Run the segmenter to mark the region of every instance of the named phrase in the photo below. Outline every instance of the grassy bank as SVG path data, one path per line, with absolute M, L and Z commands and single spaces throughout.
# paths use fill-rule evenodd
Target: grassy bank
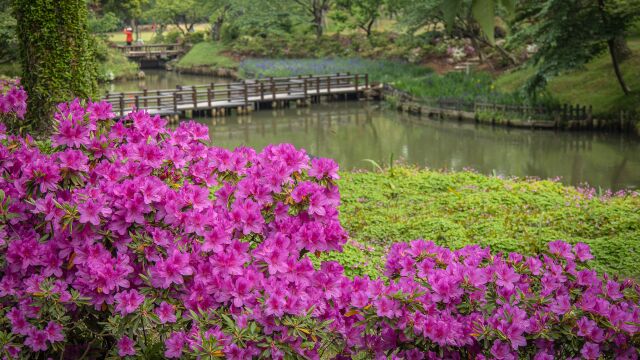
M 368 74 L 371 82 L 390 84 L 399 89 L 410 93 L 416 97 L 428 100 L 443 98 L 455 98 L 471 100 L 481 97 L 490 101 L 511 102 L 518 101 L 511 95 L 496 91 L 493 85 L 493 79 L 488 73 L 474 73 L 467 75 L 463 73 L 450 73 L 443 75 L 436 74 L 429 68 L 404 62 L 387 60 L 376 60 L 356 58 L 324 58 L 322 59 L 246 59 L 240 63 L 240 74 L 247 78 L 272 76 L 281 77 L 311 74 L 331 74 L 349 72 L 353 73 Z
M 458 248 L 468 244 L 478 244 L 491 247 L 493 251 L 533 253 L 545 249 L 548 242 L 560 239 L 573 243 L 582 242 L 589 244 L 596 258 L 595 267 L 608 272 L 639 277 L 640 270 L 640 197 L 591 198 L 573 188 L 552 181 L 508 180 L 467 172 L 449 173 L 403 168 L 395 168 L 384 173 L 342 173 L 339 183 L 342 197 L 341 222 L 353 239 L 342 254 L 334 254 L 331 258 L 340 261 L 351 275 L 378 273 L 387 249 L 392 242 L 422 238 L 432 240 L 441 245 Z
M 561 102 L 588 105 L 592 105 L 596 113 L 616 112 L 620 110 L 631 110 L 640 111 L 640 60 L 640 38 L 636 37 L 628 41 L 629 46 L 633 52 L 632 56 L 622 63 L 621 67 L 625 80 L 634 93 L 629 96 L 625 96 L 616 79 L 609 54 L 603 53 L 591 62 L 583 69 L 565 73 L 553 78 L 549 82 L 548 89 L 553 97 Z M 531 67 L 504 74 L 496 80 L 496 87 L 503 92 L 511 92 L 519 89 L 535 71 Z
M 97 53 L 99 62 L 98 69 L 98 73 L 101 81 L 108 81 L 125 78 L 135 78 L 140 70 L 139 65 L 135 62 L 131 61 L 116 49 L 110 48 L 103 44 L 98 44 L 98 49 Z
M 20 76 L 21 72 L 21 67 L 19 63 L 17 62 L 7 62 L 9 63 L 4 63 L 0 64 L 0 76 L 13 77 Z
M 232 58 L 224 54 L 224 47 L 218 43 L 208 42 L 202 42 L 193 46 L 188 53 L 181 58 L 176 65 L 177 70 L 195 67 L 227 68 L 234 68 L 238 66 L 238 63 Z

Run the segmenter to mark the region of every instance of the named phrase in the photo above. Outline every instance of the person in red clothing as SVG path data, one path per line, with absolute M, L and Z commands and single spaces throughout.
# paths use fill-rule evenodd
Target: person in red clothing
M 132 28 L 128 27 L 124 30 L 124 32 L 126 36 L 126 42 L 128 46 L 131 46 L 133 41 L 133 32 Z

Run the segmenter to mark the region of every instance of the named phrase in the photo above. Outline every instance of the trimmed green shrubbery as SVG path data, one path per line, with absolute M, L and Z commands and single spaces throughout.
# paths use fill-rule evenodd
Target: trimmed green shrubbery
M 577 189 L 550 181 L 504 179 L 486 176 L 471 172 L 447 173 L 407 168 L 395 168 L 383 173 L 364 172 L 358 173 L 343 172 L 339 184 L 342 196 L 341 221 L 352 237 L 342 254 L 332 255 L 332 259 L 339 260 L 351 275 L 379 273 L 388 249 L 394 242 L 424 238 L 446 247 L 458 248 L 471 244 L 490 246 L 493 251 L 516 252 L 531 254 L 544 250 L 549 242 L 563 240 L 572 243 L 583 242 L 590 245 L 596 258 L 593 264 L 599 270 L 638 277 L 640 258 L 640 197 L 632 195 L 620 196 L 596 195 L 592 189 Z

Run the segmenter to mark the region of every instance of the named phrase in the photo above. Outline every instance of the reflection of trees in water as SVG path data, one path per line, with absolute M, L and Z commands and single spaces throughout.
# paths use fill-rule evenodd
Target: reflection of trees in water
M 496 172 L 507 175 L 550 177 L 563 176 L 567 182 L 579 183 L 585 181 L 607 187 L 640 182 L 640 161 L 629 155 L 640 150 L 640 146 L 637 141 L 613 134 L 556 132 L 552 131 L 513 129 L 444 120 L 431 120 L 351 103 L 337 106 L 317 105 L 307 108 L 255 112 L 248 116 L 217 119 L 212 127 L 215 139 L 225 138 L 221 146 L 234 147 L 240 143 L 259 148 L 273 142 L 291 142 L 308 150 L 315 155 L 335 157 L 344 168 L 363 167 L 362 159 L 387 160 L 392 152 L 397 157 L 405 148 L 406 160 L 410 163 L 437 168 L 450 168 L 459 169 L 469 166 L 485 173 Z

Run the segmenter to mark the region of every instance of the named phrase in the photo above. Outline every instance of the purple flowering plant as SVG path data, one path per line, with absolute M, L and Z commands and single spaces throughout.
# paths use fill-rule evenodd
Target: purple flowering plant
M 338 221 L 338 165 L 331 159 L 314 159 L 289 144 L 269 145 L 260 153 L 244 147 L 232 151 L 208 145 L 208 128 L 191 121 L 170 130 L 162 119 L 139 110 L 117 121 L 108 104 L 76 101 L 58 105 L 51 150 L 42 151 L 31 138 L 9 135 L 4 127 L 0 134 L 0 351 L 5 359 L 44 356 L 73 359 L 114 357 L 323 359 L 352 357 L 405 359 L 472 358 L 514 359 L 522 356 L 540 359 L 580 357 L 638 358 L 640 309 L 638 305 L 640 290 L 636 282 L 594 272 L 587 262 L 593 258 L 587 245 L 553 242 L 546 253 L 533 257 L 513 254 L 494 254 L 475 245 L 452 251 L 423 240 L 395 244 L 389 253 L 384 278 L 346 277 L 338 262 L 324 262 L 316 268 L 309 257 L 323 252 L 340 251 L 348 237 Z
M 19 79 L 0 79 L 0 121 L 13 132 L 19 132 L 23 126 L 23 120 L 26 113 L 27 106 L 26 102 L 28 97 L 26 91 L 21 87 Z

